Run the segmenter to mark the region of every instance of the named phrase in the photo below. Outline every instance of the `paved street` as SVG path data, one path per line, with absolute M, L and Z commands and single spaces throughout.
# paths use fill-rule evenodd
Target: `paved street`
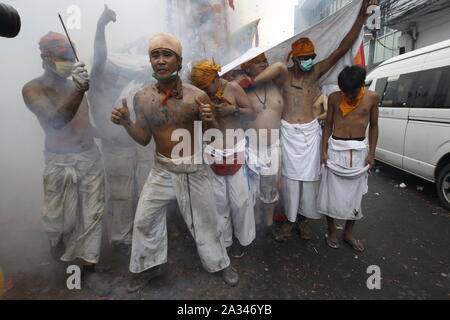
M 99 268 L 114 286 L 114 291 L 109 297 L 97 297 L 87 290 L 69 291 L 65 288 L 66 277 L 64 265 L 53 262 L 50 257 L 46 238 L 41 234 L 38 209 L 33 219 L 23 218 L 17 213 L 12 213 L 0 219 L 0 233 L 3 239 L 15 239 L 0 243 L 0 264 L 5 271 L 6 291 L 3 299 L 233 299 L 237 300 L 244 299 L 450 299 L 450 213 L 440 207 L 434 189 L 434 185 L 381 164 L 381 169 L 370 177 L 369 192 L 363 203 L 364 220 L 356 224 L 355 231 L 366 247 L 366 252 L 359 254 L 344 244 L 338 251 L 327 247 L 324 238 L 326 231 L 325 220 L 311 223 L 316 237 L 308 242 L 301 240 L 296 233 L 287 243 L 277 243 L 261 234 L 244 258 L 232 262 L 242 277 L 238 287 L 230 288 L 223 283 L 220 276 L 207 274 L 201 267 L 193 242 L 181 228 L 170 227 L 169 260 L 164 276 L 156 280 L 141 292 L 130 295 L 126 293 L 127 265 L 112 254 L 107 245 Z M 381 290 L 367 290 L 366 281 L 369 276 L 366 272 L 369 265 L 379 265 L 382 275 Z M 406 188 L 398 187 L 402 182 L 406 184 Z M 418 191 L 416 186 L 422 186 L 424 191 Z

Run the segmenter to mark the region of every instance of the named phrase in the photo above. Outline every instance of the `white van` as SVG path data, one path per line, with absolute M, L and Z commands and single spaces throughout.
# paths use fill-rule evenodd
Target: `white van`
M 450 210 L 450 39 L 388 60 L 380 65 L 368 75 L 366 83 L 370 90 L 377 91 L 381 97 L 379 127 L 379 140 L 376 155 L 377 160 L 393 166 L 430 181 L 436 183 L 439 198 L 444 207 Z

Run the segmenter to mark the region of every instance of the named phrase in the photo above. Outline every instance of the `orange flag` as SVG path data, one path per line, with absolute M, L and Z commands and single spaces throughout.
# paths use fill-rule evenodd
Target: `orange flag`
M 364 47 L 364 43 L 362 43 L 360 48 L 354 60 L 354 64 L 359 66 L 363 68 L 366 68 L 365 57 Z

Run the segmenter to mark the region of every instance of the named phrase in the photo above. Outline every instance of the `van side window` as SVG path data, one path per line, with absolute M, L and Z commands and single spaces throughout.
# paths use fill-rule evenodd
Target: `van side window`
M 444 102 L 442 107 L 446 108 L 450 108 L 450 83 L 448 82 L 446 82 L 447 88 L 446 86 L 447 93 L 446 98 Z
M 419 75 L 415 91 L 414 108 L 423 108 L 438 107 L 437 103 L 439 98 L 438 93 L 439 86 L 443 73 L 443 67 L 438 69 L 434 69 L 423 71 L 418 73 Z
M 436 107 L 449 108 L 450 108 L 450 67 L 446 67 L 443 71 L 444 72 L 441 81 L 438 91 L 436 95 Z
M 394 104 L 398 99 L 397 100 L 398 90 L 398 81 L 390 81 L 392 82 L 388 82 L 385 91 L 383 99 L 381 105 L 383 107 L 397 107 L 399 106 Z
M 393 102 L 395 106 L 410 107 L 412 106 L 414 95 L 414 85 L 417 81 L 418 73 L 411 73 L 405 74 L 400 76 L 398 83 L 398 89 L 397 100 Z
M 376 84 L 375 90 L 378 94 L 381 100 L 383 100 L 383 98 L 387 82 L 387 78 L 380 78 L 382 79 L 377 79 Z
M 417 73 L 412 73 L 408 74 L 404 74 L 399 77 L 398 80 L 389 81 L 387 83 L 381 105 L 383 107 L 393 107 L 397 108 L 402 107 L 410 107 L 412 103 L 414 96 L 413 92 L 413 88 L 417 78 Z

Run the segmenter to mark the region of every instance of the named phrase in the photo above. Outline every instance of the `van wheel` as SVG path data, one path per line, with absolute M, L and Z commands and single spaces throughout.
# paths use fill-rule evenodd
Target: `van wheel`
M 439 173 L 437 181 L 437 192 L 442 205 L 448 210 L 450 210 L 450 164 L 446 164 L 439 172 Z

